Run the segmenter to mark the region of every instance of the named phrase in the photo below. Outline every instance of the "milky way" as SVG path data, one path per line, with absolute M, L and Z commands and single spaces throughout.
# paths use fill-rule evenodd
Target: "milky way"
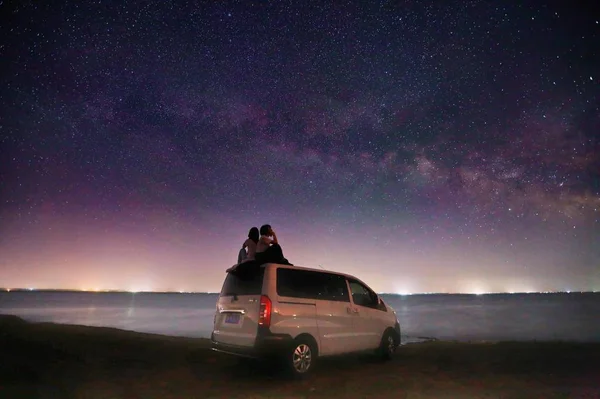
M 600 26 L 595 10 L 533 2 L 461 1 L 425 6 L 402 1 L 356 2 L 180 2 L 94 2 L 2 3 L 2 162 L 2 197 L 0 237 L 0 287 L 217 291 L 250 227 L 270 222 L 278 234 L 287 257 L 295 264 L 355 273 L 380 292 L 485 292 L 567 290 L 600 290 L 600 64 L 599 60 Z

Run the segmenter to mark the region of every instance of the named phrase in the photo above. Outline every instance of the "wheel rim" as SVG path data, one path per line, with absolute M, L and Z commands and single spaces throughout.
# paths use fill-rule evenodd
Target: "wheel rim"
M 396 346 L 394 338 L 390 335 L 388 335 L 387 340 L 387 349 L 389 354 L 393 354 L 395 352 Z
M 312 359 L 312 355 L 310 347 L 306 344 L 299 344 L 296 348 L 293 354 L 293 366 L 295 370 L 299 373 L 305 373 L 310 368 Z

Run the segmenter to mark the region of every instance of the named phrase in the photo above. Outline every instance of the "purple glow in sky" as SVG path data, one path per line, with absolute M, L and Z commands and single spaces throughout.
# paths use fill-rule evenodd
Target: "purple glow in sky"
M 287 258 L 294 264 L 354 273 L 380 292 L 493 292 L 600 289 L 600 98 L 599 25 L 592 12 L 572 5 L 542 5 L 538 2 L 459 1 L 421 6 L 407 2 L 261 3 L 222 1 L 178 4 L 128 1 L 122 4 L 64 2 L 3 4 L 1 54 L 7 62 L 1 77 L 1 130 L 0 287 L 148 290 L 218 291 L 250 227 L 270 223 L 277 232 Z

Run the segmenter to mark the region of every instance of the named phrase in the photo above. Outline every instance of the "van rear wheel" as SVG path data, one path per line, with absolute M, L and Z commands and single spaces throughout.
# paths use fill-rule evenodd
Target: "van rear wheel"
M 301 377 L 306 375 L 314 369 L 317 357 L 317 352 L 315 344 L 309 337 L 299 337 L 291 344 L 285 356 L 286 367 L 291 374 L 296 377 Z

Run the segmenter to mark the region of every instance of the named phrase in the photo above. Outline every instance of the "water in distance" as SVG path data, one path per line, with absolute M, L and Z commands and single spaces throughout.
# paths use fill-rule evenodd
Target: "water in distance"
M 536 341 L 560 340 L 567 341 L 600 341 L 600 293 L 555 293 L 547 294 L 439 295 L 382 295 L 383 299 L 396 310 L 402 327 L 403 343 L 429 339 L 467 341 L 497 341 L 501 340 Z M 208 338 L 211 333 L 217 294 L 141 293 L 105 293 L 46 291 L 16 292 L 0 292 L 0 314 L 11 314 L 19 316 L 29 321 L 109 327 L 165 335 Z

